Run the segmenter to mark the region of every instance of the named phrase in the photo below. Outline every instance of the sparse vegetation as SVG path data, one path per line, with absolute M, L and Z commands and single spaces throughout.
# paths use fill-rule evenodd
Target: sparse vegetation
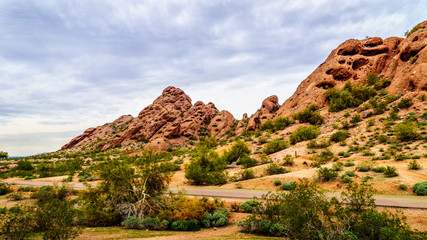
M 313 125 L 322 125 L 324 121 L 324 118 L 321 116 L 317 106 L 313 104 L 307 108 L 302 111 L 295 114 L 293 116 L 294 119 L 299 121 L 301 123 L 309 123 Z
M 292 132 L 290 136 L 290 140 L 291 144 L 295 144 L 299 142 L 314 139 L 321 134 L 320 128 L 316 126 L 307 126 L 309 127 L 300 126 L 300 127 L 293 132 Z
M 268 154 L 274 153 L 282 150 L 290 146 L 288 142 L 283 140 L 283 139 L 276 138 L 267 143 L 263 150 L 263 153 Z

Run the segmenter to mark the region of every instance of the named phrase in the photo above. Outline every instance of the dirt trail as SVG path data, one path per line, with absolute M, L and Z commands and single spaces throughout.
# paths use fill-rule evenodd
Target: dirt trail
M 202 229 L 201 231 L 195 232 L 182 232 L 178 234 L 169 236 L 158 236 L 151 238 L 133 238 L 133 240 L 140 240 L 144 239 L 145 240 L 149 239 L 164 240 L 179 240 L 200 239 L 213 239 L 218 238 L 222 236 L 234 234 L 239 232 L 240 228 L 238 226 L 234 225 L 230 225 L 230 226 L 220 228 L 206 229 Z

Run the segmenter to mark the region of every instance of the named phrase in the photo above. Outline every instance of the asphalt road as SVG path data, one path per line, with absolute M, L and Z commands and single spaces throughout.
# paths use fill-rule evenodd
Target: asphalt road
M 243 200 L 255 198 L 259 198 L 270 191 L 264 190 L 238 189 L 223 189 L 217 188 L 195 187 L 181 187 L 177 188 L 169 188 L 169 191 L 176 194 L 179 190 L 184 191 L 186 195 L 193 196 L 217 197 L 229 199 L 236 199 Z M 380 207 L 406 208 L 419 209 L 427 209 L 427 196 L 412 196 L 390 195 L 373 195 L 376 201 L 376 205 Z M 57 185 L 62 187 L 62 183 L 32 181 L 31 181 L 4 181 L 9 184 L 32 186 L 41 186 L 58 184 Z M 66 183 L 71 187 L 77 189 L 84 189 L 87 187 L 82 183 Z M 325 193 L 329 198 L 334 196 L 339 197 L 339 193 Z

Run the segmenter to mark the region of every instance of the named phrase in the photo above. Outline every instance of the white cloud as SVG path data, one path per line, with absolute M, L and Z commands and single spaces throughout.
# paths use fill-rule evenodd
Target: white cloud
M 77 1 L 34 1 L 6 0 L 0 2 L 0 90 L 0 147 L 8 151 L 8 143 L 17 142 L 19 138 L 23 144 L 15 144 L 12 152 L 20 155 L 20 147 L 27 155 L 31 150 L 35 153 L 58 149 L 64 142 L 54 134 L 61 133 L 61 139 L 71 139 L 79 131 L 111 121 L 123 114 L 136 115 L 159 95 L 165 87 L 172 85 L 184 89 L 194 101 L 214 102 L 219 109 L 230 110 L 238 119 L 245 111 L 250 115 L 260 106 L 263 99 L 271 95 L 278 95 L 281 103 L 291 95 L 299 83 L 317 67 L 338 44 L 349 38 L 363 38 L 368 35 L 385 37 L 400 35 L 422 20 L 427 8 L 422 0 L 409 3 L 394 0 L 388 1 L 340 1 L 336 0 L 286 1 L 273 0 L 261 1 L 216 0 L 212 1 L 180 0 Z M 23 146 L 37 137 L 41 138 L 36 147 Z

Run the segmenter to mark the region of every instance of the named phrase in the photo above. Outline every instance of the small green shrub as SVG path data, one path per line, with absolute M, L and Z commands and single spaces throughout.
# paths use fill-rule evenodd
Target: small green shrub
M 278 138 L 276 138 L 267 143 L 263 150 L 263 153 L 268 154 L 266 155 L 280 151 L 290 146 L 288 142 Z
M 300 127 L 293 132 L 292 132 L 290 136 L 290 140 L 291 144 L 294 144 L 302 141 L 314 139 L 321 134 L 320 128 L 316 126 L 311 126 L 307 127 L 301 126 Z
M 338 131 L 331 135 L 330 140 L 330 141 L 337 142 L 345 141 L 349 136 L 349 132 L 344 130 L 339 130 L 341 131 Z
M 394 131 L 397 138 L 402 141 L 407 141 L 414 140 L 418 139 L 420 135 L 418 131 L 419 131 L 418 128 L 414 122 L 406 121 L 407 122 L 400 123 L 395 126 Z
M 413 105 L 412 99 L 410 98 L 402 98 L 400 102 L 397 105 L 398 108 L 402 109 L 406 109 Z
M 288 172 L 289 171 L 285 170 L 287 169 L 280 166 L 276 163 L 272 161 L 272 162 L 269 163 L 266 169 L 266 173 L 267 175 L 271 175 L 280 174 Z
M 393 177 L 398 176 L 398 174 L 396 168 L 391 166 L 387 166 L 384 172 L 384 175 L 387 177 Z
M 408 186 L 404 184 L 400 184 L 398 185 L 399 189 L 403 190 L 407 190 L 408 188 Z
M 171 224 L 171 229 L 175 231 L 196 231 L 200 230 L 200 226 L 197 220 L 195 219 L 188 219 L 190 220 L 179 221 L 181 220 L 175 221 Z
M 355 175 L 354 171 L 346 171 L 345 174 L 346 175 L 350 177 L 354 177 Z
M 313 104 L 311 105 L 302 111 L 295 114 L 293 116 L 294 119 L 299 121 L 301 123 L 309 123 L 313 125 L 322 125 L 324 121 L 324 118 L 321 116 L 317 106 Z
M 290 181 L 288 182 L 284 182 L 282 185 L 282 189 L 285 190 L 291 190 L 295 189 L 297 185 L 295 181 Z
M 146 229 L 153 230 L 165 230 L 168 228 L 169 222 L 166 220 L 161 220 L 163 221 L 159 220 L 161 219 L 148 217 L 144 219 L 139 223 L 143 226 L 141 227 Z
M 0 182 L 0 196 L 3 195 L 9 194 L 10 193 L 14 191 L 6 184 L 7 183 L 2 182 Z
M 283 183 L 279 180 L 274 180 L 273 184 L 274 182 L 274 185 L 278 186 L 282 184 Z
M 349 183 L 353 182 L 353 180 L 350 176 L 346 175 L 344 175 L 341 177 L 341 181 L 344 183 Z
M 133 216 L 131 216 L 127 218 L 126 219 L 122 224 L 125 228 L 130 229 L 142 229 L 142 222 L 140 218 Z
M 252 199 L 250 200 L 248 200 L 240 204 L 239 209 L 242 210 L 247 213 L 253 213 L 254 209 L 262 205 L 258 200 Z
M 370 167 L 365 165 L 361 165 L 357 167 L 357 170 L 360 172 L 368 172 L 370 169 Z
M 247 180 L 255 178 L 255 175 L 254 170 L 250 169 L 245 169 L 238 172 L 234 175 L 235 181 L 240 181 Z
M 427 181 L 425 181 L 421 183 L 416 183 L 412 188 L 414 193 L 419 196 L 427 196 Z
M 257 165 L 258 163 L 258 161 L 256 159 L 252 158 L 247 155 L 244 156 L 237 161 L 237 164 L 239 164 L 245 167 L 245 168 L 249 168 Z
M 326 181 L 330 181 L 335 179 L 338 175 L 338 171 L 325 167 L 321 168 L 320 167 L 317 171 L 317 179 L 324 182 Z
M 353 161 L 349 160 L 347 160 L 344 164 L 345 167 L 350 167 L 355 165 L 355 163 Z
M 322 139 L 318 144 L 317 141 L 313 139 L 314 140 L 310 140 L 307 144 L 307 148 L 312 149 L 319 149 L 329 147 L 331 145 L 330 141 L 326 139 Z
M 384 173 L 386 169 L 386 167 L 382 166 L 378 166 L 380 167 L 377 167 L 373 169 L 374 171 L 375 172 L 380 173 Z
M 408 164 L 408 169 L 411 170 L 417 170 L 421 169 L 421 165 L 418 163 L 416 159 L 411 160 Z
M 27 192 L 35 192 L 36 190 L 34 187 L 30 186 L 21 186 L 18 190 L 18 191 Z
M 201 222 L 202 226 L 206 228 L 213 227 L 220 227 L 225 226 L 228 222 L 229 211 L 227 209 L 223 208 L 219 208 L 212 213 L 205 212 L 203 218 Z

